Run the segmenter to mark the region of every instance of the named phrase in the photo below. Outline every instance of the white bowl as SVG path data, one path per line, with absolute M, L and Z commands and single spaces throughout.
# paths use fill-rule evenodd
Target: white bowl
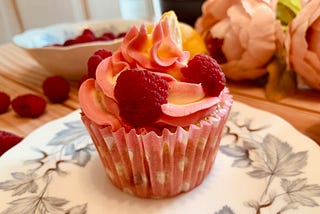
M 88 28 L 94 32 L 96 36 L 99 36 L 106 32 L 112 32 L 116 35 L 123 32 L 127 32 L 130 27 L 134 25 L 138 26 L 143 22 L 148 22 L 143 20 L 135 20 L 113 19 L 115 20 L 97 21 L 92 21 L 77 23 L 65 23 L 48 26 L 48 27 L 32 29 L 28 30 L 23 33 L 13 37 L 13 43 L 27 51 L 36 61 L 52 74 L 62 76 L 68 79 L 77 80 L 87 73 L 87 60 L 96 50 L 103 49 L 107 49 L 114 52 L 120 45 L 122 41 L 122 38 L 111 40 L 113 41 L 98 41 L 67 46 L 49 46 L 55 44 L 63 44 L 68 39 L 74 38 L 82 33 L 83 29 Z

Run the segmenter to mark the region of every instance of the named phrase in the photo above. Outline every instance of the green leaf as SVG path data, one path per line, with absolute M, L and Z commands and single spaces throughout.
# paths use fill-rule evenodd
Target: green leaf
M 277 6 L 276 14 L 276 18 L 281 21 L 282 26 L 285 28 L 298 13 L 301 9 L 301 5 L 299 0 L 279 0 Z
M 300 0 L 279 0 L 278 3 L 278 5 L 281 4 L 285 6 L 295 13 L 296 15 L 301 9 L 301 5 Z
M 278 101 L 286 97 L 287 96 L 295 94 L 297 86 L 296 75 L 296 74 L 293 70 L 287 69 L 287 67 L 285 61 L 286 52 L 284 46 L 282 45 L 277 45 L 277 51 L 275 55 L 268 65 L 267 66 L 268 76 L 269 74 L 267 83 L 265 87 L 266 97 L 270 100 L 274 101 Z

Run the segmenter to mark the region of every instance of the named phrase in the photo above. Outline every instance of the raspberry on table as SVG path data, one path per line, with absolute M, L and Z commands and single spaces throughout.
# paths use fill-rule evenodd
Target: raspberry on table
M 183 75 L 187 80 L 188 82 L 195 83 L 201 83 L 201 84 L 207 96 L 219 96 L 220 93 L 226 85 L 226 81 L 225 76 L 220 67 L 217 61 L 210 56 L 203 54 L 198 54 L 191 59 L 188 63 L 187 67 L 182 69 L 181 71 Z
M 17 97 L 12 100 L 12 107 L 15 112 L 22 117 L 35 118 L 36 118 L 42 115 L 45 111 L 46 106 L 46 102 L 45 99 L 37 95 L 31 94 L 25 94 Z
M 4 153 L 9 149 L 18 143 L 22 140 L 23 140 L 23 138 L 16 135 L 10 132 L 0 130 L 0 156 Z
M 99 64 L 102 60 L 111 56 L 112 56 L 112 52 L 108 50 L 104 49 L 99 49 L 101 50 L 98 50 L 88 59 L 87 64 L 88 78 L 96 78 L 96 69 Z
M 137 69 L 129 69 L 122 72 L 117 79 L 115 87 L 114 93 L 119 105 L 120 112 L 120 116 L 124 121 L 126 123 L 134 127 L 139 127 L 146 126 L 150 125 L 158 119 L 162 115 L 161 105 L 167 103 L 168 89 L 168 82 L 161 78 L 161 77 L 150 71 Z
M 11 102 L 10 97 L 7 93 L 3 92 L 0 91 L 0 114 L 7 112 L 9 108 Z
M 70 90 L 70 85 L 68 81 L 62 77 L 60 76 L 53 76 L 46 79 L 45 79 L 42 85 L 42 88 L 45 96 L 53 103 L 61 103 L 67 99 L 68 99 Z

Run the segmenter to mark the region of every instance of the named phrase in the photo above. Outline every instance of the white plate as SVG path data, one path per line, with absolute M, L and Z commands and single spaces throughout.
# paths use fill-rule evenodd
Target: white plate
M 267 214 L 283 213 L 288 214 L 304 213 L 313 214 L 320 213 L 320 147 L 310 139 L 300 133 L 289 124 L 280 118 L 269 113 L 255 109 L 235 101 L 226 128 L 226 133 L 223 138 L 214 168 L 202 184 L 192 191 L 170 199 L 158 200 L 137 198 L 122 192 L 113 186 L 106 178 L 105 173 L 95 150 L 80 119 L 79 110 L 59 119 L 51 122 L 41 127 L 32 133 L 19 144 L 0 157 L 0 214 L 31 213 L 83 213 L 95 214 L 106 213 L 129 214 L 133 213 L 166 214 L 172 213 L 179 214 L 244 214 L 257 213 L 260 205 L 260 213 Z

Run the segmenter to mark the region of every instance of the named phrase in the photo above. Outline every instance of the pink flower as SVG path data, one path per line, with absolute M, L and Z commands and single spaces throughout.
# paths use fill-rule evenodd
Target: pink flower
M 211 55 L 217 59 L 227 77 L 234 80 L 249 79 L 255 79 L 267 73 L 266 66 L 275 53 L 278 36 L 283 34 L 280 26 L 280 22 L 276 19 L 275 10 L 275 1 L 271 0 L 207 0 L 202 7 L 202 15 L 196 22 L 195 28 L 204 38 Z
M 307 2 L 298 14 L 292 21 L 288 27 L 285 42 L 287 50 L 287 60 L 290 67 L 299 74 L 306 83 L 312 87 L 316 89 L 320 89 L 320 23 L 320 0 L 314 0 Z

